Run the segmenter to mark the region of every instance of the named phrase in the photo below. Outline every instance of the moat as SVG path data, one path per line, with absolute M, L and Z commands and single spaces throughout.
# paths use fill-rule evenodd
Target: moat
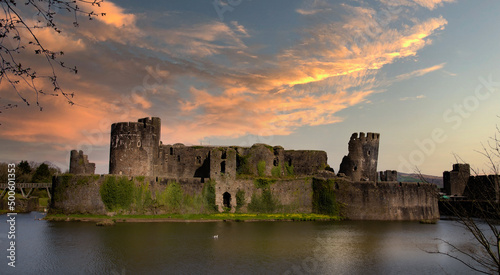
M 429 274 L 462 274 L 471 273 L 464 266 L 445 256 L 430 254 L 424 251 L 447 248 L 435 238 L 459 242 L 468 242 L 466 232 L 453 221 L 440 220 L 437 224 L 421 224 L 417 222 L 382 222 L 360 221 L 323 222 L 256 222 L 162 223 L 119 223 L 111 227 L 97 227 L 93 222 L 54 222 L 35 220 L 42 217 L 42 213 L 18 214 L 17 235 L 17 268 L 7 268 L 6 251 L 2 251 L 3 263 L 0 268 L 1 274 L 32 274 L 36 269 L 36 274 L 112 274 Z M 0 232 L 6 232 L 5 214 L 0 219 Z M 0 236 L 2 247 L 7 241 L 7 235 Z

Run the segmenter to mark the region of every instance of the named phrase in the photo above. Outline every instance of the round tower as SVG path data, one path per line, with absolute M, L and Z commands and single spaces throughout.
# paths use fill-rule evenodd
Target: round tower
M 111 129 L 110 158 L 110 165 L 109 170 L 110 174 L 137 175 L 154 176 L 155 168 L 159 160 L 159 143 L 161 127 L 161 121 L 158 117 L 140 119 L 136 122 L 125 122 L 112 124 Z

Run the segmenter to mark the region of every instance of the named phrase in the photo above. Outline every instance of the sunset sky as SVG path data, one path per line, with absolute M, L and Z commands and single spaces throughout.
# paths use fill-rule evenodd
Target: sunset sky
M 90 21 L 83 17 L 79 19 L 80 27 L 73 27 L 71 16 L 57 15 L 61 35 L 47 29 L 37 29 L 37 34 L 46 47 L 54 51 L 64 51 L 61 62 L 79 68 L 76 75 L 59 68 L 57 73 L 64 92 L 75 92 L 74 106 L 69 105 L 62 96 L 40 96 L 39 101 L 44 110 L 39 112 L 33 92 L 20 86 L 20 92 L 32 104 L 28 107 L 6 81 L 0 82 L 0 105 L 17 104 L 17 108 L 0 110 L 0 162 L 27 160 L 52 162 L 64 171 L 68 169 L 70 149 L 82 149 L 97 166 L 97 173 L 108 173 L 110 127 L 113 122 L 135 121 L 143 117 L 159 116 L 162 120 L 162 140 L 164 144 L 181 143 L 188 145 L 231 145 L 250 146 L 255 143 L 281 145 L 287 149 L 316 149 L 328 152 L 329 163 L 337 172 L 351 134 L 355 132 L 380 132 L 379 169 L 412 172 L 416 166 L 425 174 L 440 175 L 456 162 L 454 153 L 477 169 L 487 169 L 485 158 L 476 152 L 495 132 L 500 119 L 500 1 L 431 0 L 329 1 L 282 0 L 270 1 L 249 0 L 159 1 L 106 0 L 101 8 L 92 8 L 107 15 Z M 25 57 L 41 75 L 49 71 L 43 60 L 31 55 Z M 34 11 L 25 10 L 27 20 L 37 20 Z M 50 91 L 50 85 L 40 82 L 40 86 Z

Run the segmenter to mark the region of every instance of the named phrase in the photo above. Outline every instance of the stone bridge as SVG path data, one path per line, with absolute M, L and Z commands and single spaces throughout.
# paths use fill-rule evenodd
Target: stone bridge
M 16 190 L 20 191 L 24 198 L 29 198 L 34 189 L 44 189 L 48 192 L 47 193 L 50 200 L 51 196 L 50 190 L 52 187 L 52 183 L 15 183 Z M 7 183 L 0 183 L 0 189 L 3 190 L 0 196 L 0 198 L 2 198 L 7 194 L 9 190 L 8 187 L 9 187 Z

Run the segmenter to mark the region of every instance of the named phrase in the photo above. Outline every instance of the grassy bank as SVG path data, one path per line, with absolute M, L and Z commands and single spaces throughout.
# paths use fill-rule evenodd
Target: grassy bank
M 180 221 L 191 222 L 204 222 L 227 221 L 311 221 L 338 221 L 342 219 L 337 216 L 333 216 L 318 214 L 252 214 L 218 213 L 212 214 L 176 214 L 154 215 L 117 215 L 113 216 L 97 215 L 87 215 L 81 214 L 65 215 L 59 214 L 47 215 L 44 219 L 52 221 L 100 221 L 108 219 L 118 222 L 176 222 Z

